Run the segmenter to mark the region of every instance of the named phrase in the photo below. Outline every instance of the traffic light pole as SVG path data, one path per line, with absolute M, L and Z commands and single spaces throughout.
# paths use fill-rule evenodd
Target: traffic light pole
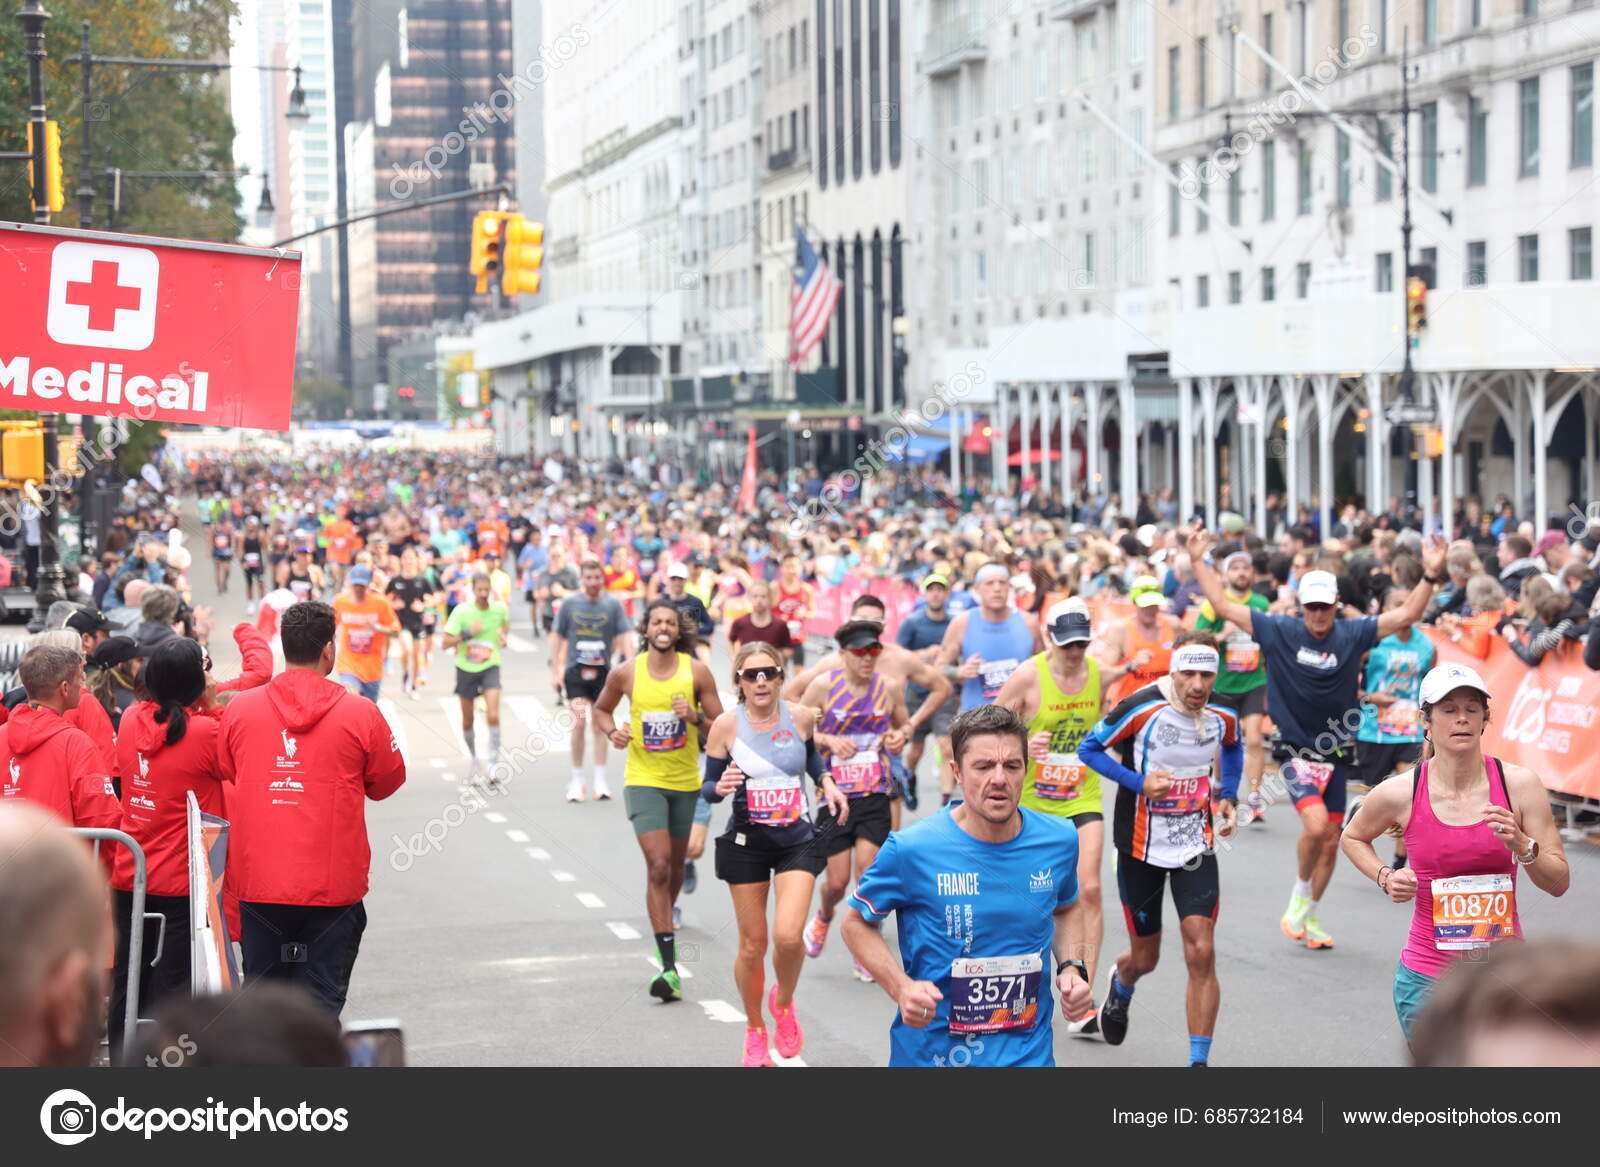
M 439 196 L 397 204 L 345 218 L 270 244 L 274 248 L 280 248 L 311 236 L 356 223 L 436 205 L 496 194 L 511 194 L 511 187 L 505 183 L 491 186 L 470 189 Z

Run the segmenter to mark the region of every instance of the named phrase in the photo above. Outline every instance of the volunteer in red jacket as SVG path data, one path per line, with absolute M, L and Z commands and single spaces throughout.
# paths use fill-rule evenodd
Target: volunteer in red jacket
M 364 905 L 371 856 L 363 800 L 387 798 L 405 782 L 405 765 L 394 736 L 378 707 L 327 678 L 334 667 L 335 615 L 327 604 L 307 600 L 282 613 L 281 637 L 287 669 L 266 685 L 236 695 L 222 714 L 218 758 L 223 779 L 235 784 L 227 800 L 233 823 L 226 881 L 240 900 L 245 977 L 275 977 L 299 982 L 336 1015 L 342 1010 L 366 921 Z
M 177 637 L 156 647 L 144 668 L 143 681 L 151 699 L 132 704 L 123 716 L 117 743 L 119 770 L 125 776 L 121 829 L 141 843 L 147 863 L 146 912 L 161 913 L 165 921 L 147 923 L 143 949 L 147 959 L 159 951 L 159 959 L 142 970 L 138 1007 L 142 1017 L 163 997 L 190 989 L 191 968 L 187 814 L 187 795 L 192 791 L 201 812 L 225 818 L 221 777 L 217 759 L 220 707 L 214 704 L 209 655 L 196 641 Z M 127 927 L 119 927 L 109 1029 L 113 1064 L 118 1064 L 126 999 L 129 946 Z M 130 850 L 117 847 L 112 881 L 118 922 L 131 919 L 134 864 Z
M 0 731 L 0 799 L 21 798 L 47 807 L 72 827 L 119 828 L 123 814 L 101 753 L 87 734 L 68 723 L 65 714 L 76 707 L 83 696 L 83 658 L 78 649 L 46 644 L 34 647 L 23 657 L 18 674 L 27 693 L 27 702 L 15 708 Z

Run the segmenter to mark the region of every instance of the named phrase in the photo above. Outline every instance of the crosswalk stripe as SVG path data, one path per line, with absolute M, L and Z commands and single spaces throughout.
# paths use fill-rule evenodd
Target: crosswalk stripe
M 543 848 L 533 847 L 524 848 L 529 857 L 539 861 L 549 861 L 551 857 L 549 852 Z
M 662 970 L 662 965 L 658 957 L 655 954 L 647 953 L 643 956 L 658 972 Z M 679 965 L 677 970 L 683 980 L 693 979 L 694 975 L 687 967 Z
M 512 842 L 520 844 L 526 844 L 530 842 L 530 836 L 524 831 L 515 828 L 506 830 L 505 834 Z
M 604 909 L 605 903 L 599 896 L 589 892 L 579 892 L 575 894 L 578 901 L 588 908 L 595 909 Z
M 727 1023 L 745 1023 L 747 1019 L 744 1013 L 725 1001 L 712 999 L 714 1000 L 703 1000 L 699 1003 L 710 1020 Z
M 497 812 L 486 812 L 483 817 L 488 822 L 496 824 L 500 824 L 507 821 L 505 816 Z
M 568 883 L 576 881 L 576 876 L 569 872 L 554 869 L 551 873 L 552 878 L 559 882 Z
M 640 933 L 632 927 L 624 923 L 613 921 L 608 921 L 607 926 L 618 939 L 625 940 L 635 940 L 640 938 Z

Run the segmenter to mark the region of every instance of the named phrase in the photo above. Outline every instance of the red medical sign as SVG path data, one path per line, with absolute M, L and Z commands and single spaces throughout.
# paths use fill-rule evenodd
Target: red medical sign
M 0 222 L 0 252 L 6 278 L 0 281 L 0 407 L 148 419 L 237 428 L 283 430 L 289 426 L 293 392 L 301 256 L 296 252 Z

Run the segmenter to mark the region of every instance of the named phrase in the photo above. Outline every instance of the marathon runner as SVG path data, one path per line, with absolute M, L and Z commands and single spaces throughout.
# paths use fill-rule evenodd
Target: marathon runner
M 1234 831 L 1237 791 L 1242 769 L 1242 748 L 1237 717 L 1230 711 L 1209 703 L 1220 659 L 1210 634 L 1196 630 L 1178 632 L 1171 654 L 1169 676 L 1135 691 L 1111 710 L 1080 743 L 1079 756 L 1087 766 L 1119 784 L 1114 835 L 1118 887 L 1131 944 L 1114 962 L 1099 1013 L 1099 1027 L 1108 1045 L 1122 1045 L 1128 1026 L 1128 1009 L 1137 981 L 1155 969 L 1159 956 L 1163 921 L 1162 898 L 1169 881 L 1182 936 L 1188 983 L 1186 998 L 1190 1066 L 1208 1065 L 1220 999 L 1213 940 L 1221 892 L 1213 833 L 1228 839 Z M 1213 826 L 1214 807 L 1221 821 Z
M 690 569 L 688 565 L 680 562 L 672 564 L 667 571 L 667 591 L 664 598 L 682 612 L 695 637 L 694 654 L 701 663 L 709 664 L 710 657 L 709 639 L 714 631 L 714 622 L 701 596 L 689 591 Z M 702 589 L 709 590 L 710 584 L 705 582 Z
M 1393 997 L 1398 1020 L 1409 1042 L 1416 1019 L 1431 992 L 1453 962 L 1505 940 L 1523 936 L 1517 906 L 1517 868 L 1522 865 L 1533 884 L 1554 897 L 1563 895 L 1570 885 L 1570 871 L 1543 781 L 1534 772 L 1482 753 L 1482 739 L 1488 720 L 1491 695 L 1475 669 L 1451 662 L 1431 669 L 1419 685 L 1420 717 L 1432 754 L 1416 768 L 1379 783 L 1362 802 L 1343 835 L 1343 853 L 1395 903 L 1414 902 L 1412 924 L 1396 970 Z M 1410 867 L 1393 868 L 1380 861 L 1371 843 L 1396 825 L 1403 831 Z
M 246 588 L 246 616 L 254 616 L 256 609 L 256 603 L 265 596 L 266 589 L 263 577 L 264 565 L 264 549 L 261 525 L 257 516 L 249 514 L 246 518 L 242 531 L 238 534 L 236 550 L 240 558 Z
M 335 674 L 337 681 L 353 692 L 374 702 L 379 698 L 388 636 L 399 634 L 400 626 L 391 602 L 373 590 L 373 573 L 370 567 L 358 564 L 348 572 L 349 588 L 335 597 L 332 607 L 337 623 Z
M 784 661 L 788 661 L 797 649 L 786 621 L 774 615 L 771 600 L 771 586 L 764 581 L 757 580 L 750 583 L 747 593 L 749 610 L 730 622 L 727 632 L 730 655 L 736 655 L 743 645 L 749 643 L 764 643 L 773 647 Z
M 310 542 L 301 542 L 296 545 L 291 558 L 282 562 L 278 569 L 277 585 L 291 591 L 298 601 L 319 600 L 326 586 L 326 581 L 321 567 L 312 561 L 313 547 Z
M 1408 626 L 1378 642 L 1367 656 L 1364 685 L 1356 697 L 1361 706 L 1361 722 L 1356 734 L 1356 753 L 1359 781 L 1369 792 L 1391 775 L 1414 766 L 1420 758 L 1424 736 L 1421 724 L 1419 696 L 1422 677 L 1433 667 L 1435 652 L 1432 642 L 1418 630 Z M 1404 602 L 1405 593 L 1394 587 L 1386 595 L 1385 610 L 1396 609 Z M 1406 866 L 1404 840 L 1396 841 L 1394 867 Z
M 1108 703 L 1114 705 L 1133 692 L 1167 675 L 1174 638 L 1181 627 L 1177 619 L 1160 611 L 1166 600 L 1156 577 L 1146 575 L 1134 578 L 1129 591 L 1129 599 L 1135 606 L 1134 614 L 1113 624 L 1096 654 L 1105 670 Z
M 1265 738 L 1263 724 L 1267 706 L 1266 672 L 1259 646 L 1247 631 L 1218 616 L 1208 600 L 1203 602 L 1196 624 L 1199 630 L 1223 633 L 1222 668 L 1217 677 L 1212 702 L 1233 711 L 1242 723 L 1245 747 L 1244 775 L 1248 785 L 1248 799 L 1240 815 L 1242 824 L 1265 822 L 1265 802 L 1260 791 L 1265 761 Z M 1254 568 L 1250 553 L 1241 550 L 1228 555 L 1223 562 L 1222 572 L 1229 600 L 1265 613 L 1269 606 L 1267 598 L 1254 588 Z
M 858 879 L 867 871 L 892 830 L 888 753 L 897 753 L 904 747 L 908 722 L 902 686 L 890 686 L 875 670 L 883 650 L 880 621 L 853 618 L 835 630 L 843 666 L 808 682 L 799 703 L 822 710 L 815 737 L 837 786 L 850 800 L 848 818 L 836 818 L 831 811 L 818 814 L 828 860 L 818 909 L 804 935 L 807 955 L 813 958 L 821 954 L 836 907 L 849 890 L 853 857 Z M 854 969 L 859 979 L 871 981 L 870 973 L 857 961 Z
M 964 800 L 893 835 L 852 894 L 841 931 L 857 962 L 897 1004 L 899 1012 L 890 1030 L 890 1066 L 1054 1066 L 1048 981 L 1055 983 L 1064 1017 L 1080 1016 L 1092 1006 L 1086 969 L 1073 948 L 1078 910 L 1076 831 L 1069 822 L 1018 806 L 1026 768 L 1027 730 L 1014 713 L 1000 706 L 982 705 L 958 715 L 951 728 L 954 766 Z M 878 927 L 894 912 L 901 960 L 896 961 Z
M 509 612 L 505 605 L 492 598 L 489 576 L 480 573 L 472 578 L 472 599 L 452 610 L 444 628 L 443 649 L 456 649 L 456 676 L 455 691 L 460 703 L 464 741 L 471 761 L 473 781 L 481 781 L 485 776 L 485 768 L 478 757 L 475 734 L 474 708 L 477 697 L 483 697 L 489 733 L 491 760 L 487 775 L 491 786 L 500 784 L 499 764 L 501 760 L 500 700 L 501 694 L 500 664 L 509 629 Z
M 1099 774 L 1087 768 L 1077 755 L 1080 742 L 1101 717 L 1103 701 L 1099 663 L 1086 653 L 1093 634 L 1087 608 L 1080 598 L 1061 599 L 1046 613 L 1045 632 L 1051 645 L 1011 675 L 994 702 L 1011 710 L 1028 725 L 1029 760 L 1019 801 L 1024 808 L 1070 820 L 1078 833 L 1077 883 L 1082 910 L 1074 914 L 1074 949 L 1085 963 L 1085 976 L 1092 987 L 1104 931 L 1100 871 L 1104 839 L 1102 791 Z M 1087 1015 L 1068 1019 L 1070 1033 L 1091 1037 L 1099 1032 L 1092 1001 Z
M 1000 563 L 989 563 L 978 569 L 973 584 L 981 606 L 954 616 L 944 636 L 939 662 L 945 667 L 956 666 L 956 676 L 964 682 L 960 695 L 961 712 L 994 701 L 1004 684 L 1022 663 L 1042 648 L 1036 619 L 1012 608 L 1010 574 Z
M 1261 646 L 1267 666 L 1268 704 L 1279 733 L 1280 777 L 1302 820 L 1296 883 L 1279 926 L 1286 936 L 1314 950 L 1333 948 L 1334 940 L 1319 924 L 1320 900 L 1330 880 L 1346 805 L 1346 782 L 1353 759 L 1353 730 L 1359 723 L 1357 696 L 1361 657 L 1375 642 L 1417 622 L 1443 573 L 1446 545 L 1435 536 L 1423 556 L 1424 575 L 1401 605 L 1376 616 L 1337 619 L 1338 581 L 1329 571 L 1309 570 L 1297 583 L 1302 618 L 1256 611 L 1227 598 L 1219 576 L 1207 558 L 1212 538 L 1196 524 L 1186 542 L 1197 580 L 1215 612 L 1251 635 Z
M 224 510 L 219 512 L 210 528 L 211 551 L 214 569 L 215 585 L 219 594 L 227 592 L 236 550 L 237 529 L 228 512 Z
M 402 693 L 414 699 L 421 699 L 418 687 L 422 679 L 421 643 L 432 636 L 427 620 L 433 589 L 426 578 L 421 574 L 419 553 L 414 546 L 407 546 L 399 555 L 400 573 L 389 580 L 385 590 L 397 618 L 401 653 Z
M 931 667 L 937 667 L 941 647 L 952 617 L 947 605 L 950 593 L 948 576 L 936 571 L 927 575 L 920 584 L 924 603 L 899 624 L 894 643 Z M 946 763 L 950 756 L 949 727 L 959 707 L 952 685 L 951 696 L 936 708 L 933 714 L 915 725 L 905 759 L 914 792 L 917 773 L 928 736 L 935 735 L 940 764 L 936 771 L 942 805 L 948 804 L 954 789 L 954 776 Z M 930 691 L 909 678 L 906 685 L 907 706 L 921 706 Z
M 581 592 L 562 601 L 551 637 L 551 664 L 553 684 L 565 691 L 573 716 L 570 745 L 572 771 L 566 793 L 567 802 L 582 802 L 587 796 L 582 774 L 590 708 L 606 686 L 614 655 L 620 655 L 625 663 L 633 658 L 635 639 L 619 600 L 602 590 L 603 570 L 598 560 L 585 560 L 580 571 Z M 594 789 L 597 800 L 609 800 L 612 796 L 606 781 L 606 752 L 608 737 L 596 721 L 594 728 Z
M 789 552 L 780 561 L 779 575 L 775 587 L 774 612 L 787 623 L 794 646 L 793 664 L 797 667 L 805 666 L 805 623 L 815 615 L 813 587 L 804 581 L 801 574 L 801 561 L 798 555 Z
M 912 734 L 954 700 L 952 685 L 940 668 L 921 659 L 909 650 L 891 642 L 884 645 L 876 663 L 876 673 L 889 687 L 909 695 L 914 692 L 925 694 L 915 712 L 911 714 L 906 727 L 907 735 Z M 796 675 L 785 687 L 785 700 L 800 701 L 812 681 L 845 667 L 846 654 L 834 650 Z M 891 794 L 891 829 L 899 829 L 902 795 L 897 782 L 907 781 L 903 799 L 910 810 L 917 807 L 915 788 L 909 784 L 910 776 L 897 757 L 890 756 L 891 782 L 896 785 Z M 872 622 L 881 630 L 885 624 L 886 609 L 882 600 L 870 594 L 862 594 L 852 602 L 850 620 Z M 900 779 L 894 771 L 904 774 Z
M 595 724 L 619 748 L 628 750 L 624 781 L 625 805 L 647 867 L 646 905 L 655 937 L 660 971 L 650 985 L 650 994 L 665 1003 L 682 999 L 681 979 L 676 966 L 674 907 L 683 881 L 684 866 L 696 804 L 701 801 L 699 757 L 702 728 L 723 714 L 720 698 L 709 668 L 694 658 L 693 634 L 675 603 L 658 599 L 647 606 L 641 631 L 647 650 L 629 665 L 612 671 L 593 709 Z M 630 702 L 629 725 L 620 728 L 613 717 L 618 703 L 625 695 Z
M 326 548 L 326 561 L 333 590 L 338 591 L 344 587 L 344 578 L 353 562 L 356 553 L 363 545 L 362 539 L 350 517 L 349 505 L 341 503 L 335 509 L 332 519 L 323 525 L 320 540 Z
M 795 1013 L 794 994 L 804 960 L 802 935 L 815 882 L 827 862 L 803 779 L 809 774 L 820 801 L 840 822 L 848 820 L 849 804 L 828 773 L 813 737 L 814 713 L 778 699 L 784 667 L 779 651 L 764 642 L 750 642 L 736 652 L 732 669 L 739 705 L 715 719 L 708 736 L 702 797 L 713 804 L 732 794 L 734 800 L 729 824 L 716 843 L 716 874 L 730 886 L 740 938 L 735 973 L 747 1019 L 742 1066 L 771 1066 L 762 1005 L 767 944 L 767 904 L 769 887 L 776 889 L 772 937 L 774 983 L 765 1001 L 775 1024 L 775 1045 L 780 1056 L 792 1059 L 803 1050 L 804 1034 Z
M 541 601 L 538 594 L 538 581 L 548 567 L 550 552 L 544 541 L 544 533 L 541 527 L 534 525 L 528 530 L 526 543 L 516 557 L 516 565 L 520 573 L 525 601 L 529 603 L 532 626 L 536 633 L 541 629 L 551 627 L 543 621 L 541 613 Z

